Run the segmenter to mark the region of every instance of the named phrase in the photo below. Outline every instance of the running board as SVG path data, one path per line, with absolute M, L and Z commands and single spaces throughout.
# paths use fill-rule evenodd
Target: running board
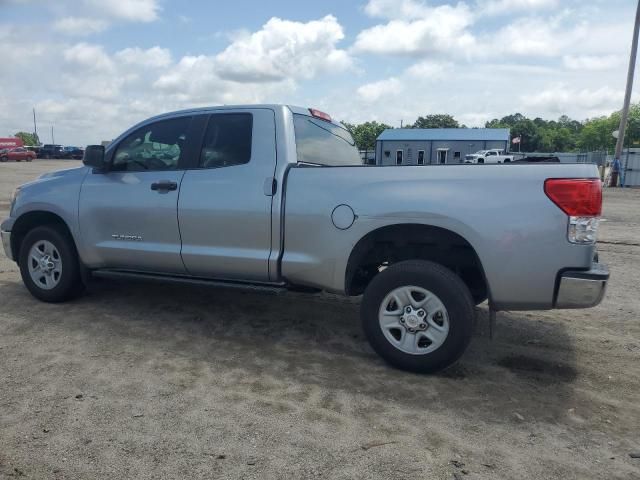
M 287 291 L 287 284 L 254 283 L 226 280 L 209 279 L 205 278 L 137 272 L 114 270 L 96 270 L 91 272 L 91 276 L 114 279 L 126 279 L 167 283 L 178 283 L 219 288 L 223 288 L 276 294 L 280 294 Z

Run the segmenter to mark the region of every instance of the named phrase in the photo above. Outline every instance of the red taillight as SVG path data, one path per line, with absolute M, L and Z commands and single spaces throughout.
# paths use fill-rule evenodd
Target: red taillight
M 316 109 L 310 108 L 309 110 L 312 116 L 316 118 L 331 122 L 332 120 L 330 115 L 324 112 L 320 111 Z
M 546 179 L 544 186 L 544 190 L 547 196 L 562 210 L 568 215 L 578 217 L 600 216 L 602 207 L 602 187 L 600 179 Z

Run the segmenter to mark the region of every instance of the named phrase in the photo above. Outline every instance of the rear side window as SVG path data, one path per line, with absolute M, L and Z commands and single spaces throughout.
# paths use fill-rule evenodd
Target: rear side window
M 207 128 L 200 156 L 199 164 L 200 168 L 217 168 L 249 163 L 251 156 L 253 117 L 250 113 L 226 113 L 211 115 Z
M 362 165 L 363 162 L 351 134 L 345 129 L 326 121 L 300 114 L 294 114 L 294 123 L 298 163 L 299 162 L 328 166 L 339 166 Z

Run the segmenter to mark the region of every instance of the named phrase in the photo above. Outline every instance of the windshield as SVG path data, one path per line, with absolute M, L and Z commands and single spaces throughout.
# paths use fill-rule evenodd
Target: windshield
M 296 142 L 298 162 L 327 166 L 343 166 L 362 165 L 363 163 L 352 136 L 347 130 L 331 123 L 301 114 L 294 114 L 294 123 Z

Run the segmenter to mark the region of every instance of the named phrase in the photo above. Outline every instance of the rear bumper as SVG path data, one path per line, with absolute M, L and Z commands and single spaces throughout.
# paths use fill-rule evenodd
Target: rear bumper
M 598 305 L 603 299 L 609 277 L 609 271 L 606 265 L 594 263 L 589 271 L 564 271 L 559 275 L 558 288 L 553 308 L 562 309 L 590 308 Z

